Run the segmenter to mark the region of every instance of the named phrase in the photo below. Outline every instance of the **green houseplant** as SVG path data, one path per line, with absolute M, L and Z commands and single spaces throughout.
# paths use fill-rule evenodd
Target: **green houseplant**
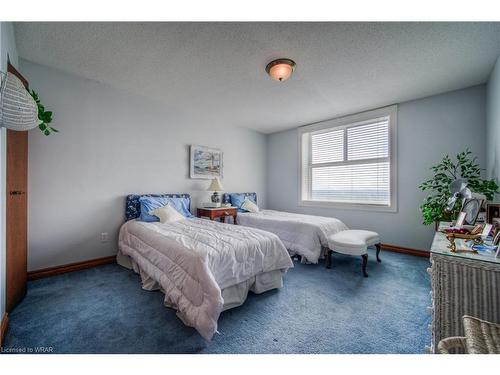
M 54 128 L 49 125 L 52 121 L 52 111 L 45 111 L 45 107 L 42 105 L 38 95 L 34 90 L 30 90 L 30 94 L 36 102 L 38 109 L 38 118 L 40 122 L 38 126 L 40 130 L 44 135 L 49 136 L 53 132 L 58 132 L 58 130 Z
M 456 204 L 454 209 L 450 212 L 446 212 L 447 201 L 451 194 L 449 190 L 449 186 L 452 181 L 461 178 L 467 180 L 469 189 L 473 192 L 484 194 L 488 200 L 492 200 L 498 191 L 499 186 L 495 180 L 482 179 L 480 175 L 481 169 L 471 151 L 467 150 L 456 155 L 456 161 L 451 159 L 449 155 L 444 156 L 440 163 L 430 168 L 434 172 L 434 176 L 430 179 L 422 183 L 419 187 L 422 191 L 429 191 L 430 195 L 426 197 L 423 203 L 420 207 L 423 217 L 423 224 L 428 225 L 442 221 L 450 221 L 454 219 L 460 210 L 460 204 Z

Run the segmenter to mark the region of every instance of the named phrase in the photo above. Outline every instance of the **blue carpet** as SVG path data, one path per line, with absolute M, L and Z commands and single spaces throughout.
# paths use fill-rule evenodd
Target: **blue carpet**
M 286 274 L 284 288 L 259 295 L 250 294 L 243 306 L 224 312 L 219 319 L 219 332 L 211 343 L 206 343 L 194 329 L 184 326 L 172 310 L 163 306 L 163 295 L 159 292 L 149 292 L 141 289 L 138 275 L 117 265 L 108 265 L 30 282 L 26 298 L 12 311 L 4 349 L 18 348 L 52 347 L 55 353 L 423 353 L 424 346 L 430 343 L 430 333 L 427 327 L 431 317 L 425 312 L 429 301 L 430 286 L 426 270 L 428 259 L 394 253 L 381 252 L 383 263 L 377 264 L 371 251 L 368 267 L 369 278 L 362 278 L 359 258 L 333 254 L 333 267 L 327 271 L 322 263 L 315 265 L 305 265 L 295 262 L 295 267 Z

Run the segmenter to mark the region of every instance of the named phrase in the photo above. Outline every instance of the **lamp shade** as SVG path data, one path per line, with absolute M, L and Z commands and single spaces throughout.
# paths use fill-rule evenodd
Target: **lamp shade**
M 214 178 L 213 178 L 210 185 L 207 189 L 207 191 L 221 191 L 224 189 L 218 177 Z

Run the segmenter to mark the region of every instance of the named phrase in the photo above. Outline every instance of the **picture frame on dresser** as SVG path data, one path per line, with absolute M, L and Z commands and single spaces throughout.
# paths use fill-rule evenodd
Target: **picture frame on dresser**
M 500 203 L 487 203 L 486 206 L 486 222 L 492 224 L 493 224 L 493 218 L 500 218 Z
M 497 230 L 493 239 L 493 242 L 492 242 L 494 246 L 498 246 L 500 242 L 500 231 Z
M 466 213 L 466 215 L 464 220 L 464 224 L 469 225 L 473 225 L 475 224 L 481 209 L 483 205 L 484 201 L 483 199 L 472 198 L 468 198 L 464 200 L 464 202 L 461 211 Z
M 484 224 L 484 226 L 481 233 L 481 237 L 483 240 L 483 241 L 489 236 L 491 232 L 493 227 L 492 224 Z

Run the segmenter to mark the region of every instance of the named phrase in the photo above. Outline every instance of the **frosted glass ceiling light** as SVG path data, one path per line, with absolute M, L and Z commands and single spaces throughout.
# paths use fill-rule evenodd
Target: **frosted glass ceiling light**
M 291 75 L 295 69 L 296 65 L 294 61 L 286 58 L 281 59 L 273 60 L 266 66 L 266 71 L 273 80 L 280 81 L 284 81 L 288 79 Z

